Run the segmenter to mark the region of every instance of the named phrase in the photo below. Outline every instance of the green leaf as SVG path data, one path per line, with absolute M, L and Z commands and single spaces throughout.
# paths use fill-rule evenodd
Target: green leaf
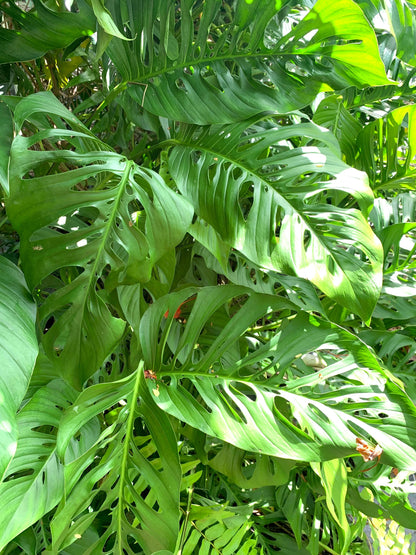
M 416 106 L 404 106 L 391 111 L 387 116 L 377 119 L 362 130 L 357 139 L 357 143 L 359 147 L 359 161 L 361 168 L 367 172 L 373 190 L 387 191 L 401 189 L 414 189 L 415 171 L 413 160 L 416 153 Z
M 181 476 L 176 438 L 169 419 L 154 403 L 152 396 L 142 384 L 144 379 L 142 362 L 134 374 L 122 381 L 96 385 L 84 390 L 72 406 L 64 413 L 58 433 L 58 449 L 61 456 L 68 457 L 67 442 L 82 429 L 98 414 L 107 408 L 114 407 L 116 418 L 112 425 L 106 427 L 94 445 L 65 467 L 65 483 L 72 493 L 62 502 L 51 523 L 54 554 L 69 545 L 83 529 L 88 518 L 91 522 L 99 516 L 102 511 L 110 514 L 110 522 L 105 531 L 91 546 L 91 553 L 101 551 L 109 538 L 114 537 L 114 552 L 133 553 L 130 546 L 130 537 L 149 555 L 163 549 L 173 551 L 179 531 L 179 495 Z M 94 512 L 94 497 L 99 498 L 105 492 L 105 500 Z M 151 435 L 133 433 L 134 429 L 143 428 L 143 421 Z
M 2 138 L 0 145 L 0 185 L 7 194 L 9 189 L 8 178 L 8 170 L 10 149 L 13 138 L 13 123 L 10 110 L 4 102 L 0 101 L 0 135 Z
M 233 507 L 227 507 L 204 500 L 208 504 L 200 506 L 193 504 L 190 509 L 189 520 L 186 527 L 182 531 L 183 540 L 179 552 L 184 555 L 192 555 L 196 553 L 220 553 L 224 555 L 255 555 L 259 552 L 256 546 L 257 542 L 252 536 L 251 526 L 253 526 L 252 515 L 253 508 L 249 506 Z
M 376 358 L 365 344 L 351 333 L 327 322 L 301 313 L 281 331 L 274 329 L 269 341 L 256 342 L 253 326 L 260 318 L 296 307 L 288 301 L 275 296 L 253 293 L 250 289 L 234 286 L 187 288 L 159 299 L 145 312 L 140 324 L 140 339 L 146 366 L 155 372 L 158 382 L 147 384 L 155 401 L 163 410 L 203 432 L 247 451 L 283 458 L 317 462 L 354 454 L 356 437 L 367 438 L 383 447 L 383 462 L 399 468 L 411 468 L 415 452 L 413 446 L 416 433 L 416 411 L 413 404 L 388 371 L 380 366 Z M 302 363 L 298 355 L 314 350 L 324 349 L 324 345 L 343 354 L 332 358 L 331 364 L 318 372 Z M 172 316 L 186 299 L 185 322 L 179 322 Z M 248 340 L 243 340 L 247 329 L 252 329 Z M 232 317 L 228 312 L 233 306 L 238 307 Z
M 268 129 L 266 124 L 250 127 L 248 123 L 238 125 L 200 129 L 188 126 L 174 141 L 180 144 L 172 149 L 169 159 L 169 168 L 182 194 L 191 201 L 199 217 L 215 229 L 222 240 L 259 267 L 307 279 L 327 295 L 367 320 L 370 316 L 380 293 L 381 281 L 382 247 L 367 222 L 367 215 L 372 202 L 372 196 L 365 175 L 346 165 L 333 153 L 338 149 L 332 134 L 312 124 L 302 124 Z M 345 199 L 348 195 L 355 199 L 361 209 L 339 207 L 339 198 Z M 304 137 L 300 147 L 296 137 Z
M 12 62 L 33 60 L 42 56 L 50 50 L 67 47 L 82 36 L 89 37 L 95 30 L 95 19 L 89 6 L 82 0 L 77 3 L 79 9 L 78 13 L 53 11 L 40 0 L 34 0 L 35 11 L 23 11 L 13 2 L 1 2 L 1 9 L 13 19 L 19 30 L 0 28 L 0 64 Z
M 38 347 L 35 329 L 36 308 L 28 290 L 22 272 L 11 262 L 4 257 L 0 257 L 0 323 L 2 339 L 0 349 L 0 389 L 1 393 L 0 414 L 0 478 L 2 478 L 15 453 L 18 433 L 16 421 L 16 413 L 26 392 L 38 352 Z
M 74 391 L 61 380 L 55 380 L 46 387 L 38 390 L 18 414 L 17 423 L 19 436 L 16 454 L 8 468 L 4 479 L 0 484 L 0 503 L 2 507 L 0 518 L 0 549 L 4 548 L 14 537 L 41 518 L 58 504 L 64 494 L 64 468 L 56 454 L 55 448 L 56 430 L 63 410 L 74 396 Z M 73 441 L 72 449 L 78 445 L 78 441 Z
M 311 463 L 312 468 L 321 479 L 325 490 L 327 506 L 332 516 L 339 526 L 343 535 L 343 554 L 351 542 L 350 524 L 347 518 L 345 505 L 347 490 L 347 469 L 344 461 L 340 459 L 335 459 L 330 461 L 324 461 L 320 463 Z
M 288 1 L 271 2 L 238 0 L 231 8 L 228 18 L 224 18 L 221 1 L 211 0 L 196 8 L 191 0 L 182 0 L 179 5 L 174 0 L 136 3 L 129 0 L 126 6 L 114 1 L 108 6 L 118 26 L 124 24 L 137 39 L 127 42 L 113 39 L 107 48 L 107 52 L 121 74 L 133 99 L 151 113 L 189 123 L 207 124 L 237 121 L 267 111 L 285 113 L 306 105 L 322 88 L 322 82 L 339 89 L 352 85 L 382 85 L 388 83 L 383 64 L 380 58 L 375 35 L 359 7 L 351 0 L 341 0 L 335 4 L 321 0 L 301 19 L 306 10 L 291 14 L 296 22 L 292 31 L 282 37 L 282 20 L 288 13 Z M 200 11 L 200 23 L 195 27 L 193 23 Z
M 405 0 L 358 0 L 358 4 L 362 9 L 368 19 L 379 32 L 379 38 L 380 42 L 383 40 L 392 39 L 394 54 L 396 56 L 405 62 L 414 66 L 416 62 L 416 18 L 412 0 L 408 2 Z M 384 33 L 380 33 L 381 29 Z
M 362 87 L 368 85 L 382 85 L 390 83 L 386 77 L 384 66 L 380 58 L 375 32 L 369 25 L 361 9 L 352 0 L 340 0 L 335 3 L 329 3 L 325 0 L 318 0 L 308 15 L 284 38 L 295 43 L 297 47 L 291 51 L 299 55 L 312 54 L 330 58 L 333 62 L 333 70 L 338 71 L 352 83 Z M 310 33 L 314 33 L 306 45 L 298 46 L 299 42 Z
M 167 187 L 161 178 L 151 170 L 139 168 L 131 161 L 111 151 L 93 135 L 49 93 L 40 93 L 20 101 L 14 119 L 19 130 L 26 119 L 34 120 L 47 113 L 55 120 L 57 128 L 50 128 L 48 123 L 31 137 L 17 136 L 12 145 L 10 169 L 10 195 L 7 205 L 7 214 L 21 237 L 21 255 L 25 273 L 31 288 L 36 290 L 41 301 L 39 316 L 44 346 L 58 373 L 79 388 L 85 380 L 95 372 L 119 342 L 126 324 L 116 313 L 117 307 L 112 307 L 102 290 L 105 283 L 106 292 L 121 284 L 149 281 L 155 263 L 180 242 L 192 218 L 192 209 L 186 201 Z M 47 150 L 31 150 L 33 144 L 43 149 L 43 141 L 55 146 Z M 67 145 L 67 149 L 58 148 L 61 140 Z M 66 171 L 60 172 L 61 164 L 66 165 Z M 65 129 L 67 123 L 74 129 Z
M 289 459 L 280 459 L 259 454 L 252 455 L 229 444 L 224 444 L 218 453 L 211 459 L 207 462 L 211 468 L 226 475 L 232 483 L 237 484 L 241 489 L 260 488 L 271 485 L 278 486 L 288 483 L 290 470 L 295 466 L 296 462 Z
M 119 30 L 111 17 L 111 15 L 104 5 L 104 0 L 91 0 L 92 7 L 99 24 L 106 33 L 111 36 L 117 37 L 123 40 L 132 40 L 125 37 Z
M 345 155 L 347 163 L 354 164 L 356 152 L 355 142 L 356 138 L 362 127 L 360 123 L 349 113 L 343 104 L 342 96 L 331 95 L 323 99 L 320 103 L 313 117 L 313 121 L 317 124 L 331 130 L 338 140 L 343 154 Z

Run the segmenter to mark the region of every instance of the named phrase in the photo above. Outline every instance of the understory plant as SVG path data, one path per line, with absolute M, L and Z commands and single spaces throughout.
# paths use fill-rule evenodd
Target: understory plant
M 202 554 L 327 554 L 414 553 L 408 532 L 416 527 L 416 514 L 408 497 L 415 492 L 416 398 L 416 194 L 415 189 L 416 111 L 413 103 L 416 67 L 416 8 L 412 0 L 88 0 L 0 0 L 0 182 L 2 190 L 0 229 L 0 553 L 7 555 Z

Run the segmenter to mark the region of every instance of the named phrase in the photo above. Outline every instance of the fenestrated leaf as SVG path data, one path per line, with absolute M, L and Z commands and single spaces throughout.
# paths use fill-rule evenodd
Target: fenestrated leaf
M 343 552 L 349 545 L 351 541 L 351 537 L 350 524 L 347 518 L 346 511 L 347 477 L 347 469 L 344 460 L 339 459 L 335 459 L 330 461 L 324 461 L 320 463 L 311 463 L 311 467 L 320 477 L 325 490 L 327 507 L 336 522 L 339 526 L 343 537 Z
M 83 0 L 77 2 L 79 13 L 53 11 L 40 0 L 34 0 L 35 10 L 27 12 L 20 9 L 15 2 L 1 2 L 1 9 L 11 17 L 19 29 L 13 30 L 0 27 L 0 64 L 19 61 L 28 61 L 42 56 L 50 50 L 67 47 L 77 39 L 91 35 L 95 30 L 95 20 L 93 12 Z
M 28 290 L 21 270 L 4 257 L 0 257 L 0 399 L 0 479 L 2 478 L 15 453 L 18 433 L 16 421 L 16 413 L 25 394 L 35 362 L 38 351 L 38 347 L 35 328 L 36 308 Z
M 21 237 L 21 255 L 25 273 L 32 289 L 36 288 L 42 301 L 39 313 L 45 349 L 59 373 L 77 387 L 98 368 L 118 343 L 125 328 L 125 322 L 119 318 L 102 293 L 104 283 L 108 291 L 120 284 L 149 281 L 155 263 L 180 242 L 192 218 L 192 209 L 186 201 L 167 187 L 163 180 L 153 171 L 140 168 L 126 158 L 106 149 L 84 126 L 49 93 L 39 93 L 21 101 L 15 112 L 16 125 L 20 128 L 26 119 L 39 120 L 39 131 L 30 137 L 17 136 L 12 145 L 10 171 L 10 194 L 7 205 L 8 215 Z M 56 128 L 51 128 L 47 120 L 42 129 L 41 118 L 45 113 L 54 119 Z M 49 150 L 41 150 L 44 141 L 49 146 Z M 67 148 L 59 148 L 62 140 Z M 74 129 L 65 129 L 68 124 Z
M 231 481 L 243 489 L 258 488 L 272 485 L 279 486 L 288 483 L 290 470 L 295 466 L 296 462 L 290 459 L 280 459 L 261 454 L 250 454 L 232 445 L 225 443 L 217 454 L 207 462 L 211 468 L 226 475 Z
M 18 414 L 17 423 L 19 436 L 16 454 L 8 468 L 4 479 L 0 484 L 0 502 L 2 509 L 0 516 L 0 549 L 21 532 L 40 519 L 58 504 L 64 494 L 64 466 L 58 458 L 55 449 L 56 431 L 63 411 L 74 397 L 74 391 L 61 380 L 55 380 L 46 387 L 38 390 Z M 70 438 L 71 446 L 70 452 L 77 453 L 77 446 L 94 442 L 95 428 L 90 425 L 83 430 L 79 441 Z
M 260 317 L 295 305 L 276 297 L 256 294 L 245 288 L 233 286 L 216 287 L 192 288 L 158 299 L 143 316 L 140 326 L 140 338 L 146 365 L 157 375 L 157 382 L 148 385 L 157 405 L 167 412 L 205 433 L 248 451 L 297 460 L 318 461 L 342 457 L 354 453 L 356 437 L 367 438 L 383 447 L 383 461 L 400 468 L 411 468 L 415 452 L 413 447 L 416 430 L 416 411 L 412 403 L 387 370 L 382 368 L 367 346 L 355 336 L 343 329 L 302 313 L 280 332 L 276 329 L 268 342 L 255 342 L 255 331 L 250 332 L 251 340 L 243 341 L 244 332 Z M 298 358 L 300 354 L 318 349 L 342 353 L 327 360 L 330 364 L 319 372 L 305 365 Z M 193 299 L 187 303 L 186 322 L 179 322 L 172 318 L 177 308 L 186 299 Z M 232 317 L 227 315 L 224 304 L 236 310 Z
M 183 0 L 179 3 L 171 0 L 149 2 L 128 0 L 127 5 L 112 1 L 108 6 L 119 28 L 123 26 L 134 40 L 129 42 L 114 38 L 106 50 L 125 81 L 128 91 L 138 104 L 154 114 L 190 123 L 209 124 L 236 121 L 266 111 L 285 113 L 306 105 L 326 83 L 337 88 L 342 88 L 352 85 L 382 85 L 388 83 L 383 64 L 380 58 L 375 35 L 358 6 L 351 0 L 340 0 L 336 3 L 319 0 L 305 16 L 306 10 L 292 14 L 296 22 L 292 31 L 281 37 L 282 20 L 287 13 L 287 0 L 275 2 L 239 0 L 231 6 L 228 18 L 224 18 L 221 1 L 210 0 L 198 6 L 191 0 Z M 200 11 L 200 22 L 194 27 L 194 21 Z
M 72 492 L 60 506 L 51 524 L 54 553 L 71 544 L 82 531 L 86 520 L 93 521 L 103 511 L 111 514 L 111 521 L 104 532 L 91 547 L 91 554 L 103 551 L 109 537 L 115 537 L 114 552 L 133 554 L 130 537 L 149 555 L 164 549 L 174 551 L 179 529 L 179 498 L 181 475 L 176 438 L 168 417 L 155 405 L 151 394 L 143 384 L 145 380 L 142 362 L 135 373 L 122 381 L 96 385 L 84 390 L 70 408 L 64 413 L 58 435 L 58 451 L 64 458 L 67 454 L 67 446 L 73 436 L 103 410 L 113 407 L 114 423 L 105 429 L 92 447 L 73 460 L 65 469 L 66 485 Z M 94 507 L 94 496 L 101 496 L 104 491 L 106 500 L 94 511 L 88 509 Z M 135 429 L 144 428 L 144 422 L 151 435 L 134 433 Z
M 362 127 L 360 123 L 352 116 L 344 106 L 342 97 L 332 95 L 323 99 L 320 103 L 313 117 L 313 121 L 317 124 L 331 130 L 337 138 L 340 144 L 341 149 L 346 158 L 347 163 L 354 164 L 356 149 L 355 144 L 356 138 Z
M 357 145 L 359 149 L 359 161 L 361 168 L 367 172 L 372 190 L 381 190 L 414 189 L 415 175 L 416 171 L 413 162 L 416 151 L 416 107 L 411 105 L 401 107 L 391 111 L 385 117 L 379 118 L 363 128 L 362 132 L 357 136 Z
M 169 156 L 169 168 L 180 190 L 192 203 L 199 217 L 215 229 L 223 242 L 236 249 L 259 267 L 307 279 L 340 304 L 346 306 L 366 320 L 372 313 L 381 288 L 382 248 L 366 219 L 373 200 L 365 174 L 347 166 L 335 155 L 338 147 L 332 134 L 312 124 L 302 124 L 268 129 L 266 125 L 250 128 L 249 123 L 238 125 L 208 128 L 202 131 L 194 127 L 186 128 L 175 140 L 176 145 Z M 351 202 L 343 202 L 348 206 L 342 209 L 337 203 L 350 195 L 362 209 L 350 208 Z M 303 137 L 300 147 L 297 137 Z
M 252 516 L 253 508 L 248 505 L 237 507 L 226 507 L 203 498 L 201 505 L 193 504 L 190 508 L 189 520 L 185 521 L 182 531 L 182 540 L 179 546 L 179 552 L 184 555 L 192 555 L 196 553 L 206 553 L 212 555 L 219 552 L 224 555 L 254 555 L 259 553 L 256 539 L 253 535 L 253 523 Z
M 316 290 L 310 282 L 305 279 L 293 276 L 263 270 L 245 260 L 234 252 L 231 255 L 228 264 L 221 265 L 214 256 L 200 245 L 196 244 L 194 251 L 202 256 L 206 265 L 217 273 L 225 275 L 233 284 L 240 285 L 251 288 L 256 292 L 270 294 L 280 293 L 284 290 L 290 301 L 303 310 L 310 311 L 314 311 L 320 314 L 325 314 L 325 309 L 321 303 Z M 190 228 L 190 233 L 194 234 L 195 224 Z M 213 229 L 207 226 L 202 224 L 203 228 L 213 231 Z

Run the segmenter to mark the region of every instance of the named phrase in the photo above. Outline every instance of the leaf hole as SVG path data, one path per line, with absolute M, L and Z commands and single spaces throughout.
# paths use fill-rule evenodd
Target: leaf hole
M 94 497 L 91 503 L 91 506 L 96 513 L 101 508 L 104 503 L 106 499 L 106 493 L 102 490 L 100 490 Z
M 181 79 L 179 78 L 175 80 L 175 85 L 177 89 L 181 90 L 186 92 L 186 87 L 184 81 Z
M 104 553 L 113 552 L 113 550 L 115 543 L 117 535 L 116 531 L 115 533 L 114 531 L 107 539 L 103 547 L 103 551 Z

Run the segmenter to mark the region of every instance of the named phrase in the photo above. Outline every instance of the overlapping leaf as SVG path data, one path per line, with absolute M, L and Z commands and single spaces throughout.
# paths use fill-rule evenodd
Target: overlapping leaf
M 360 123 L 352 116 L 344 106 L 342 97 L 332 95 L 323 99 L 320 103 L 313 117 L 313 121 L 319 125 L 324 127 L 332 131 L 339 141 L 342 152 L 345 155 L 347 163 L 354 163 L 356 149 L 355 144 L 356 138 L 362 127 Z
M 416 151 L 416 108 L 412 106 L 403 106 L 392 111 L 385 117 L 377 119 L 362 130 L 357 139 L 359 150 L 359 160 L 362 169 L 366 171 L 369 177 L 371 187 L 376 190 L 390 191 L 400 189 L 414 189 L 415 171 L 413 161 Z
M 84 0 L 78 1 L 79 13 L 53 11 L 40 0 L 34 0 L 35 10 L 27 12 L 22 10 L 14 1 L 9 2 L 1 1 L 0 6 L 1 10 L 9 15 L 17 25 L 17 29 L 0 28 L 0 64 L 21 61 L 32 60 L 41 56 L 50 50 L 69 46 L 78 39 L 84 39 L 95 31 L 95 19 L 92 11 Z
M 146 387 L 139 385 L 145 381 L 142 363 L 135 373 L 122 381 L 96 385 L 83 391 L 75 402 L 64 414 L 58 434 L 58 451 L 63 458 L 68 456 L 67 447 L 72 437 L 98 414 L 113 407 L 114 423 L 106 428 L 91 448 L 72 460 L 65 468 L 66 487 L 72 492 L 60 506 L 51 524 L 53 539 L 52 553 L 56 553 L 73 542 L 102 512 L 110 512 L 110 522 L 105 531 L 85 553 L 135 553 L 131 546 L 132 540 L 143 548 L 143 552 L 149 555 L 164 550 L 173 552 L 179 529 L 179 494 L 181 483 L 181 476 L 176 439 L 167 415 L 158 409 Z M 144 422 L 151 435 L 145 433 Z M 142 428 L 142 434 L 137 432 Z
M 248 123 L 203 130 L 189 127 L 174 141 L 180 144 L 172 149 L 169 160 L 170 170 L 180 190 L 192 203 L 199 217 L 215 229 L 223 242 L 236 249 L 259 267 L 308 279 L 327 295 L 366 319 L 370 316 L 380 292 L 382 252 L 381 245 L 365 220 L 373 199 L 365 175 L 345 165 L 335 153 L 338 147 L 332 134 L 312 124 L 302 124 L 283 127 L 245 129 Z M 349 208 L 350 202 L 344 200 L 345 208 L 339 207 L 340 200 L 349 196 L 356 200 L 361 209 Z M 304 137 L 299 145 L 298 137 Z
M 196 553 L 205 553 L 213 555 L 219 552 L 224 555 L 254 555 L 258 553 L 256 536 L 251 531 L 254 523 L 251 518 L 253 508 L 249 506 L 239 507 L 225 507 L 206 500 L 201 500 L 207 504 L 191 505 L 189 515 L 189 519 L 184 525 L 182 532 L 183 538 L 180 553 L 184 555 L 192 555 Z
M 8 199 L 8 215 L 21 236 L 21 254 L 26 275 L 31 288 L 37 288 L 41 300 L 40 317 L 45 348 L 61 375 L 79 387 L 100 365 L 120 340 L 125 324 L 108 305 L 100 292 L 105 283 L 107 291 L 121 283 L 145 282 L 149 280 L 154 264 L 181 240 L 192 218 L 192 210 L 188 203 L 168 188 L 160 177 L 152 171 L 138 168 L 134 163 L 111 151 L 91 134 L 78 120 L 49 94 L 40 93 L 21 101 L 14 116 L 19 130 L 26 119 L 40 120 L 38 132 L 29 137 L 17 136 L 11 148 L 10 195 Z M 44 123 L 45 113 L 55 120 L 55 129 Z M 74 128 L 67 130 L 62 122 Z M 58 148 L 63 143 L 67 148 Z
M 402 468 L 410 468 L 415 453 L 412 446 L 416 432 L 416 413 L 413 405 L 388 372 L 382 369 L 368 347 L 352 334 L 319 320 L 301 315 L 281 332 L 275 330 L 269 341 L 257 341 L 254 330 L 244 342 L 244 334 L 262 315 L 273 314 L 276 319 L 281 310 L 294 307 L 290 302 L 276 297 L 256 294 L 247 289 L 234 286 L 224 286 L 219 289 L 206 287 L 199 291 L 193 288 L 157 300 L 144 315 L 140 327 L 141 343 L 146 364 L 157 376 L 157 384 L 149 386 L 156 402 L 162 409 L 204 432 L 248 451 L 297 460 L 316 461 L 346 456 L 354 451 L 356 437 L 362 437 L 384 446 L 384 461 Z M 340 358 L 318 372 L 296 361 L 299 354 L 326 347 L 341 351 Z M 178 306 L 189 298 L 182 322 L 173 318 Z M 231 318 L 223 307 L 225 303 L 238 308 Z M 406 413 L 406 427 L 402 420 Z M 386 416 L 378 416 L 381 410 Z
M 4 479 L 0 484 L 0 501 L 2 508 L 0 519 L 0 549 L 21 532 L 41 518 L 58 504 L 64 494 L 64 466 L 56 454 L 56 432 L 62 412 L 74 398 L 74 391 L 61 380 L 55 380 L 46 387 L 39 390 L 22 409 L 17 418 L 17 423 L 19 436 L 16 454 L 8 468 Z M 77 453 L 78 446 L 81 445 L 81 452 L 93 441 L 97 431 L 92 420 L 80 434 L 79 441 L 69 437 L 72 453 Z
M 4 257 L 0 257 L 0 332 L 1 336 L 0 351 L 0 461 L 0 479 L 2 478 L 11 460 L 15 453 L 18 433 L 16 421 L 16 413 L 22 401 L 28 386 L 38 351 L 38 347 L 35 328 L 36 309 L 35 304 L 28 291 L 22 272 L 11 262 Z
M 145 109 L 155 114 L 190 123 L 225 123 L 242 119 L 266 111 L 285 113 L 303 106 L 311 100 L 326 82 L 339 89 L 349 85 L 382 85 L 388 83 L 378 51 L 376 38 L 361 10 L 352 0 L 342 0 L 335 4 L 319 0 L 309 12 L 294 13 L 294 29 L 282 36 L 282 22 L 287 14 L 287 0 L 277 2 L 238 0 L 225 18 L 219 0 L 210 0 L 200 5 L 192 0 L 148 2 L 144 0 L 127 3 L 127 7 L 114 0 L 108 6 L 120 30 L 124 27 L 134 41 L 128 42 L 113 38 L 106 50 L 124 79 L 129 94 Z M 199 25 L 194 26 L 195 19 L 200 14 Z

